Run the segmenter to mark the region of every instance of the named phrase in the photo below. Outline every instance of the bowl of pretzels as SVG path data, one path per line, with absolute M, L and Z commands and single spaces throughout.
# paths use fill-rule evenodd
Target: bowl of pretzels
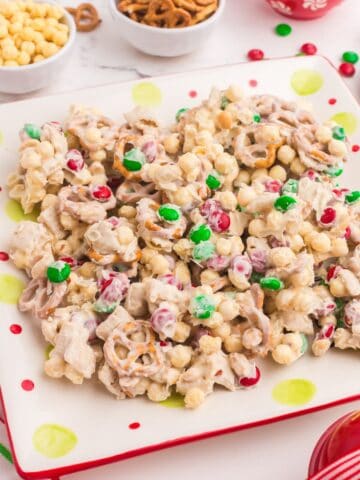
M 111 13 L 118 25 L 118 29 L 123 38 L 136 48 L 148 54 L 157 56 L 172 57 L 188 54 L 205 43 L 217 23 L 221 18 L 225 5 L 225 0 L 108 0 Z

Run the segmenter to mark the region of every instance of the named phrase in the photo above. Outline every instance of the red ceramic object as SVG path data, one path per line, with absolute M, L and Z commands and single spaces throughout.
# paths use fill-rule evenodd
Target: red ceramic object
M 277 12 L 290 18 L 305 20 L 315 19 L 324 15 L 334 7 L 342 2 L 342 0 L 266 0 L 269 5 Z
M 349 462 L 349 458 L 356 458 L 355 463 L 360 472 L 360 411 L 356 411 L 342 417 L 334 423 L 322 434 L 313 451 L 310 462 L 308 472 L 308 478 L 315 480 L 325 478 L 332 478 L 329 472 L 341 468 L 347 468 L 346 466 Z M 349 477 L 355 480 L 360 478 L 360 473 L 359 476 Z

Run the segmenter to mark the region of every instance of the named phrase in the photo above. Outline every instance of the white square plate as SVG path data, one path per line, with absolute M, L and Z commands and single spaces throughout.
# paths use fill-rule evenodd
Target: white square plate
M 0 265 L 0 367 L 1 392 L 9 434 L 18 471 L 26 479 L 45 479 L 178 444 L 306 413 L 332 405 L 360 398 L 360 376 L 351 372 L 356 371 L 358 359 L 356 353 L 331 351 L 322 358 L 315 358 L 310 354 L 305 355 L 291 367 L 282 367 L 266 361 L 261 367 L 262 379 L 257 388 L 233 393 L 221 390 L 210 396 L 202 407 L 195 411 L 189 411 L 182 408 L 170 408 L 142 399 L 117 401 L 94 381 L 77 387 L 65 381 L 57 381 L 47 378 L 43 373 L 45 345 L 35 321 L 17 311 L 16 304 L 4 303 L 11 296 L 16 297 L 16 279 L 22 278 L 9 262 L 3 261 Z M 175 112 L 182 107 L 191 107 L 207 96 L 212 85 L 224 88 L 230 83 L 240 84 L 247 94 L 270 93 L 289 99 L 299 99 L 299 95 L 293 90 L 294 85 L 308 95 L 300 97 L 312 102 L 318 117 L 324 121 L 338 113 L 337 119 L 345 124 L 353 144 L 360 144 L 360 132 L 356 130 L 360 117 L 360 109 L 334 68 L 323 57 L 298 57 L 221 67 L 136 82 L 98 87 L 51 97 L 34 99 L 0 106 L 0 129 L 4 138 L 0 149 L 0 183 L 5 186 L 7 175 L 17 163 L 18 131 L 26 121 L 41 124 L 47 120 L 63 120 L 71 103 L 81 103 L 98 107 L 107 115 L 120 120 L 121 113 L 130 110 L 134 103 L 155 104 L 161 119 L 168 122 L 173 120 Z M 5 212 L 14 218 L 14 204 L 9 205 L 4 187 L 0 194 L 1 227 L 0 232 L 0 251 L 8 251 L 10 235 L 16 224 Z M 360 154 L 353 152 L 341 182 L 355 188 Z M 35 387 L 29 391 L 22 389 L 23 380 L 31 380 Z M 15 324 L 23 327 L 20 334 L 13 334 L 10 327 Z M 277 385 L 277 397 L 280 390 L 282 403 L 274 399 L 274 389 Z M 329 104 L 329 98 L 335 98 L 337 103 Z M 290 379 L 280 388 L 277 384 Z M 137 428 L 129 428 L 137 421 Z

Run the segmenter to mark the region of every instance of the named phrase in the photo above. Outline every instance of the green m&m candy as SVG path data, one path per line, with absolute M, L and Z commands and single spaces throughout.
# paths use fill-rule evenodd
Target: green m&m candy
M 34 124 L 28 123 L 26 123 L 23 128 L 25 133 L 31 138 L 33 139 L 40 140 L 41 132 L 40 128 Z
M 294 179 L 290 179 L 286 181 L 282 187 L 282 193 L 285 194 L 294 193 L 295 195 L 298 191 L 298 188 L 299 184 L 298 180 Z
M 297 203 L 297 200 L 291 196 L 285 195 L 283 195 L 276 199 L 274 203 L 274 205 L 275 209 L 283 213 L 295 207 Z
M 210 241 L 203 241 L 194 246 L 193 253 L 193 259 L 197 261 L 204 261 L 210 259 L 213 255 L 215 251 L 215 245 Z
M 254 114 L 253 116 L 253 120 L 255 123 L 259 123 L 261 120 L 261 116 L 258 114 Z
M 125 153 L 122 162 L 125 168 L 129 171 L 138 171 L 142 168 L 146 161 L 146 158 L 143 152 L 139 149 L 135 147 Z
M 108 303 L 100 301 L 97 301 L 93 306 L 94 311 L 98 312 L 99 313 L 110 313 L 114 312 L 114 311 L 118 305 L 118 303 L 117 302 L 113 303 Z
M 220 107 L 222 110 L 225 110 L 228 105 L 229 105 L 230 101 L 226 96 L 222 96 L 221 100 Z
M 345 195 L 345 202 L 348 204 L 352 204 L 360 200 L 360 191 L 353 191 Z
M 332 178 L 340 176 L 343 172 L 343 166 L 344 165 L 340 164 L 331 167 L 325 171 L 326 174 Z
M 344 128 L 340 126 L 334 126 L 332 129 L 332 136 L 334 139 L 343 141 L 346 137 L 346 134 Z
M 188 111 L 190 109 L 185 107 L 184 108 L 180 108 L 176 113 L 175 117 L 177 122 L 179 122 L 180 119 L 182 115 Z
M 48 266 L 47 271 L 47 277 L 50 282 L 55 283 L 61 283 L 67 280 L 67 279 L 70 275 L 71 271 L 70 265 L 67 263 L 63 261 L 59 260 L 54 262 Z
M 342 58 L 344 62 L 353 64 L 357 63 L 359 59 L 359 55 L 356 52 L 352 51 L 347 51 L 343 53 Z
M 292 28 L 289 24 L 283 23 L 276 25 L 275 29 L 275 33 L 280 36 L 287 36 L 292 32 Z
M 284 284 L 281 280 L 276 277 L 265 277 L 261 279 L 260 280 L 260 286 L 264 289 L 266 289 L 276 291 L 280 290 L 284 288 Z
M 181 212 L 180 208 L 176 205 L 172 204 L 164 204 L 159 207 L 158 211 L 158 215 L 161 219 L 171 223 L 178 221 L 181 217 Z
M 202 225 L 194 226 L 190 231 L 190 240 L 196 244 L 198 244 L 201 242 L 209 240 L 211 236 L 211 230 L 209 226 L 205 224 L 200 224 Z
M 215 310 L 215 304 L 213 299 L 210 295 L 201 294 L 193 298 L 191 302 L 191 314 L 195 317 L 199 319 L 207 319 L 211 317 Z
M 207 176 L 206 181 L 207 186 L 212 190 L 214 190 L 218 189 L 221 185 L 221 183 L 219 175 L 218 176 L 217 172 L 212 172 Z
M 301 350 L 301 354 L 303 354 L 307 351 L 308 347 L 308 342 L 307 338 L 305 334 L 301 333 L 302 341 Z

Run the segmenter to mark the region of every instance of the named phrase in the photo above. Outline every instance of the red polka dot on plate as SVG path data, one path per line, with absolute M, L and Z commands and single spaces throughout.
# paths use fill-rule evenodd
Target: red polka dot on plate
M 258 84 L 257 80 L 253 79 L 249 80 L 249 85 L 252 87 L 256 87 Z
M 14 334 L 20 334 L 22 331 L 22 327 L 20 325 L 16 324 L 12 324 L 10 327 L 10 332 Z
M 31 382 L 33 381 L 27 379 L 22 381 L 21 386 L 24 391 L 32 391 L 34 388 L 34 382 Z
M 134 429 L 134 430 L 139 428 L 140 427 L 140 423 L 138 422 L 135 422 L 131 423 L 128 425 L 129 429 Z
M 336 104 L 337 101 L 336 98 L 330 98 L 328 101 L 329 104 L 332 105 Z
M 189 97 L 194 98 L 196 98 L 198 94 L 196 90 L 190 90 L 189 93 Z
M 7 261 L 9 260 L 9 256 L 6 252 L 0 251 L 0 261 Z
M 355 145 L 352 146 L 352 151 L 354 152 L 358 152 L 360 149 L 360 145 L 355 144 Z

